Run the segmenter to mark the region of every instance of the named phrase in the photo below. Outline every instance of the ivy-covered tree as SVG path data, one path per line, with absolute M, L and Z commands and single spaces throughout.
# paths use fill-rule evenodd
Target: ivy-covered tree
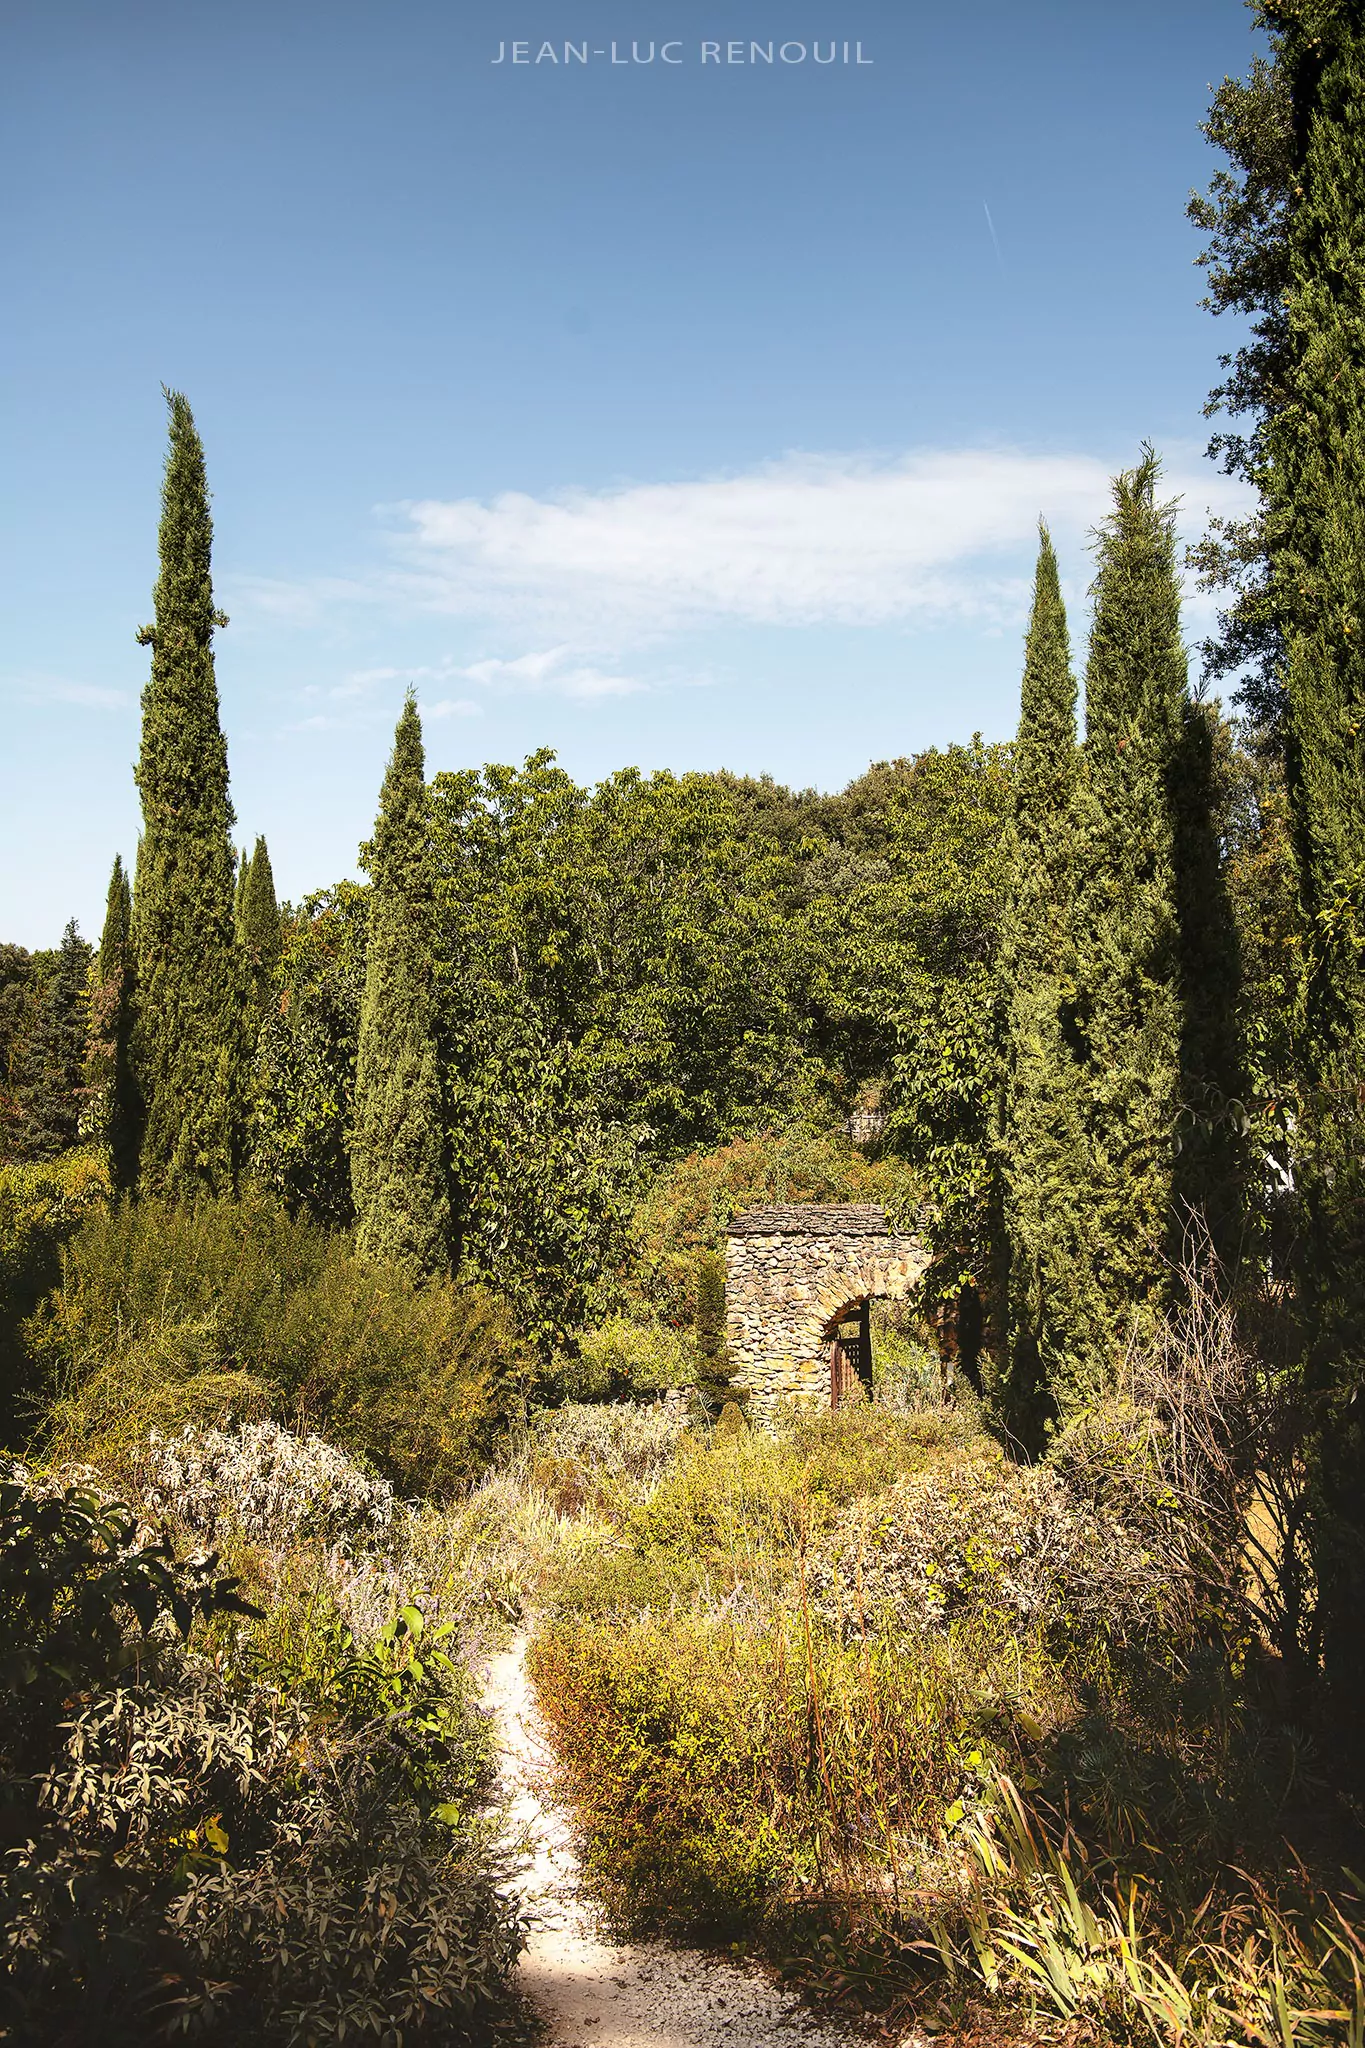
M 137 772 L 144 822 L 134 889 L 138 995 L 132 1066 L 146 1107 L 139 1180 L 148 1191 L 190 1198 L 234 1189 L 241 1155 L 246 1077 L 242 970 L 233 921 L 235 872 L 226 746 L 220 723 L 212 640 L 227 618 L 214 605 L 211 576 L 212 531 L 203 450 L 186 398 L 169 392 L 170 443 L 163 484 L 154 624 L 139 629 L 138 639 L 152 649 L 151 676 L 143 692 L 141 746 Z
M 421 726 L 414 697 L 410 692 L 397 726 L 369 856 L 372 890 L 364 995 L 361 1009 L 351 1145 L 351 1173 L 358 1248 L 370 1258 L 403 1266 L 419 1278 L 451 1270 L 451 1223 L 442 1078 L 437 1043 L 438 1020 L 434 979 L 433 867 Z
M 1074 1022 L 1078 988 L 1076 914 L 1077 804 L 1081 762 L 1076 730 L 1076 687 L 1055 550 L 1043 527 L 1025 653 L 1019 725 L 1013 760 L 1013 807 L 1008 843 L 1008 887 L 999 958 L 1004 1044 L 999 1150 L 1002 1189 L 1005 1322 L 995 1393 L 1003 1421 L 1020 1444 L 1037 1453 L 1054 1406 L 1053 1388 L 1075 1382 L 1098 1320 L 1088 1248 L 1090 1229 L 1084 1090 L 1086 1075 Z
M 140 1128 L 140 1104 L 132 1067 L 131 1051 L 135 1009 L 135 975 L 131 887 L 120 856 L 115 855 L 100 945 L 91 972 L 86 1077 L 88 1104 L 84 1128 L 109 1153 L 111 1176 L 116 1189 L 130 1189 L 136 1178 Z

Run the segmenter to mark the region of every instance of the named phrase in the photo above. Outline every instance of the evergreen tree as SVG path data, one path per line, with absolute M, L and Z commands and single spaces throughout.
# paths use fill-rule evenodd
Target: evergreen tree
M 1303 1207 L 1305 1261 L 1301 1289 L 1312 1385 L 1322 1405 L 1322 1429 L 1314 1464 L 1318 1495 L 1315 1541 L 1326 1659 L 1344 1698 L 1365 1699 L 1365 1384 L 1365 807 L 1365 308 L 1365 15 L 1358 0 L 1301 0 L 1263 11 L 1275 29 L 1293 111 L 1293 164 L 1288 244 L 1284 402 L 1269 420 L 1266 489 L 1271 591 L 1283 646 L 1286 764 L 1307 943 L 1300 1032 L 1301 1106 L 1295 1165 Z
M 370 861 L 372 892 L 364 995 L 361 1012 L 351 1147 L 351 1171 L 358 1248 L 370 1258 L 398 1263 L 420 1278 L 448 1271 L 452 1263 L 451 1220 L 433 972 L 434 882 L 421 725 L 411 691 L 397 725 L 394 747 L 383 784 Z
M 234 853 L 234 924 L 239 944 L 244 944 L 243 917 L 243 908 L 250 863 L 250 857 L 245 847 Z
M 226 747 L 220 722 L 211 638 L 227 618 L 214 607 L 210 563 L 212 530 L 202 448 L 186 398 L 169 392 L 170 444 L 163 485 L 154 625 L 139 629 L 138 640 L 152 648 L 151 677 L 143 693 L 141 750 L 136 774 L 145 821 L 135 882 L 138 1011 L 133 1040 L 134 1071 L 147 1109 L 139 1167 L 143 1187 L 165 1194 L 225 1193 L 235 1186 L 242 1138 L 244 1075 L 243 988 L 233 917 L 234 871 Z
M 1187 700 L 1186 659 L 1181 641 L 1173 511 L 1155 500 L 1158 460 L 1148 449 L 1138 467 L 1114 480 L 1114 510 L 1100 530 L 1086 686 L 1085 770 L 1077 801 L 1076 1000 L 1070 1021 L 1084 1065 L 1085 1183 L 1075 1198 L 1085 1226 L 1085 1273 L 1075 1289 L 1086 1327 L 1074 1354 L 1057 1360 L 1050 1392 L 1063 1416 L 1076 1411 L 1103 1388 L 1128 1337 L 1159 1313 L 1166 1298 L 1181 1079 L 1180 937 L 1172 792 Z
M 86 1122 L 91 1136 L 109 1151 L 114 1186 L 126 1190 L 135 1182 L 140 1128 L 140 1105 L 131 1065 L 131 1043 L 134 1019 L 135 987 L 131 888 L 120 857 L 115 855 L 100 946 L 91 972 L 86 1080 L 89 1105 Z
M 281 919 L 265 837 L 258 835 L 251 859 L 244 863 L 239 915 L 239 934 L 253 996 L 253 1010 L 257 1027 L 281 954 Z
M 1082 1097 L 1084 1075 L 1072 1022 L 1076 995 L 1075 910 L 1076 807 L 1080 762 L 1076 733 L 1076 690 L 1055 553 L 1046 527 L 1042 527 L 1026 653 L 1015 754 L 1008 888 L 999 955 L 1005 1050 L 999 1145 L 1003 1203 L 1005 1333 L 997 1397 L 1002 1419 L 1017 1441 L 1036 1454 L 1055 1403 L 1050 1389 L 1075 1383 L 1099 1319 L 1087 1252 L 1090 1226 Z
M 74 920 L 69 922 L 41 993 L 33 1030 L 24 1050 L 17 1094 L 20 1117 L 21 1157 L 34 1161 L 54 1158 L 77 1143 L 84 1097 L 87 988 L 91 949 L 81 938 Z

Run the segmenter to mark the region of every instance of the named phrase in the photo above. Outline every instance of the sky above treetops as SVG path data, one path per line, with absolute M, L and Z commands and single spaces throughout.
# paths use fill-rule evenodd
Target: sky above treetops
M 1078 639 L 1107 475 L 1155 441 L 1190 535 L 1235 495 L 1204 457 L 1203 399 L 1234 333 L 1205 315 L 1185 197 L 1217 164 L 1197 130 L 1212 81 L 1247 68 L 1254 45 L 1240 0 L 1158 0 L 1146 7 L 906 0 L 394 0 L 126 0 L 16 1 L 0 45 L 7 298 L 0 673 L 6 700 L 0 938 L 51 945 L 71 914 L 95 937 L 113 853 L 135 854 L 137 708 L 148 659 L 133 631 L 151 612 L 166 383 L 191 398 L 214 492 L 219 678 L 241 840 L 266 832 L 281 892 L 294 897 L 354 869 L 407 683 L 417 685 L 432 771 L 554 747 L 571 773 L 723 767 L 831 789 L 876 759 L 1013 728 L 1037 516 L 1052 522 Z M 1185 630 L 1197 642 L 1210 606 L 1193 597 Z

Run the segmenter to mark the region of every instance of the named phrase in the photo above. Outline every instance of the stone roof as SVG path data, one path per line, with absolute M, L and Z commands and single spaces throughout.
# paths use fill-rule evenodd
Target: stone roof
M 730 1236 L 761 1235 L 833 1235 L 886 1236 L 890 1231 L 882 1205 L 867 1203 L 831 1205 L 808 1203 L 791 1203 L 751 1207 L 737 1214 L 727 1226 Z

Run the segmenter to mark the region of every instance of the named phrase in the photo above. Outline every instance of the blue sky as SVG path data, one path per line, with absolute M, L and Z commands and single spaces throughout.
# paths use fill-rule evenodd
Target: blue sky
M 10 0 L 0 50 L 6 318 L 0 668 L 8 742 L 0 775 L 0 938 L 49 945 L 72 913 L 96 936 L 111 855 L 136 849 L 134 759 L 164 442 L 163 381 L 189 394 L 206 446 L 216 519 L 215 582 L 232 620 L 217 655 L 240 838 L 267 833 L 281 890 L 295 897 L 348 871 L 370 821 L 402 689 L 417 682 L 433 770 L 552 747 L 585 780 L 624 766 L 732 769 L 836 788 L 870 760 L 1013 726 L 1035 517 L 1050 516 L 1083 632 L 1086 544 L 1110 471 L 1154 439 L 1194 532 L 1230 488 L 1203 459 L 1202 399 L 1233 336 L 1203 313 L 1185 197 L 1216 165 L 1197 130 L 1212 80 L 1246 69 L 1253 43 L 1240 1 L 958 0 L 952 8 L 904 0 L 192 0 Z M 492 62 L 513 45 L 589 44 L 588 64 Z

